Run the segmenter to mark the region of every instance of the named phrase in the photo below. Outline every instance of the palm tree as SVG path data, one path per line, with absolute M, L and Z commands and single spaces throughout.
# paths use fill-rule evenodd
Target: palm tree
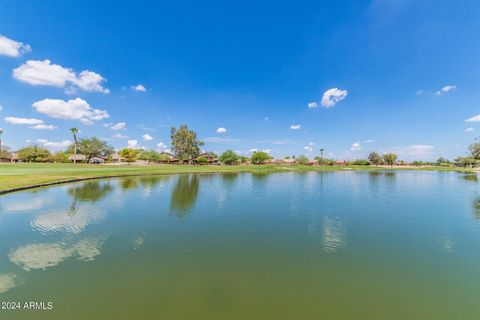
M 71 128 L 70 131 L 72 132 L 74 140 L 74 156 L 73 160 L 74 164 L 76 163 L 77 147 L 77 134 L 79 130 L 76 128 Z
M 320 157 L 323 161 L 323 153 L 324 149 L 322 147 L 320 150 L 321 155 Z

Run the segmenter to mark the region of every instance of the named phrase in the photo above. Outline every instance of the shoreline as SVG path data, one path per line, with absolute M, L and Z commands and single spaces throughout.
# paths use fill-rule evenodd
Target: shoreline
M 142 176 L 157 176 L 179 174 L 217 174 L 240 173 L 261 173 L 292 172 L 365 171 L 451 171 L 469 173 L 476 173 L 470 169 L 443 167 L 381 166 L 312 166 L 290 165 L 285 166 L 273 165 L 245 165 L 225 166 L 221 165 L 209 166 L 147 165 L 105 165 L 65 164 L 24 163 L 20 164 L 0 163 L 0 195 L 33 189 L 84 181 L 101 179 Z

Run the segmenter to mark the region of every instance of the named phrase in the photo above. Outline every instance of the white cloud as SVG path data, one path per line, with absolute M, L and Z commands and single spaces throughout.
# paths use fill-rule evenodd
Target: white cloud
M 398 154 L 398 156 L 405 159 L 406 160 L 426 160 L 430 158 L 434 149 L 434 145 L 425 145 L 418 144 L 409 146 L 400 148 L 395 148 L 392 150 L 387 152 L 392 152 Z
M 456 85 L 445 85 L 447 86 L 443 86 L 440 90 L 437 90 L 435 94 L 438 96 L 440 96 L 452 90 L 455 90 L 457 88 Z
M 223 128 L 224 127 L 220 127 L 215 131 L 219 134 L 222 134 L 227 132 L 227 129 Z
M 142 92 L 146 92 L 147 90 L 144 85 L 140 84 L 133 86 L 130 88 L 135 91 Z
M 85 91 L 96 92 L 109 93 L 108 89 L 102 87 L 101 83 L 107 80 L 99 74 L 88 70 L 83 71 L 78 74 L 70 68 L 65 68 L 59 65 L 52 64 L 50 60 L 30 60 L 13 70 L 13 77 L 18 80 L 33 85 L 38 85 L 53 86 L 61 88 L 65 87 L 68 83 L 74 87 L 67 88 L 66 92 L 71 94 L 76 92 L 76 88 L 79 88 Z
M 309 146 L 313 146 L 316 144 L 313 142 L 309 142 L 308 144 Z
M 301 128 L 301 125 L 299 124 L 292 124 L 290 127 L 290 129 L 295 130 L 297 130 Z
M 257 148 L 256 148 L 252 148 L 248 151 L 252 153 L 259 151 L 258 150 Z
M 103 88 L 101 83 L 107 80 L 99 74 L 88 70 L 83 70 L 77 77 L 76 81 L 73 82 L 74 84 L 85 91 L 92 92 L 101 92 L 106 94 L 110 92 L 109 89 Z
M 475 116 L 474 116 L 465 120 L 465 122 L 480 122 L 480 114 Z
M 332 107 L 337 103 L 341 101 L 346 98 L 348 94 L 348 90 L 341 90 L 337 88 L 332 88 L 324 92 L 321 102 L 321 103 L 323 107 L 328 108 Z
M 68 147 L 72 144 L 72 141 L 68 140 L 58 141 L 60 142 L 50 141 L 46 139 L 37 139 L 36 142 L 37 143 L 47 148 L 54 150 L 64 149 Z
M 467 128 L 463 131 L 466 132 L 471 132 L 475 131 L 475 129 L 471 127 Z
M 306 150 L 308 152 L 312 152 L 313 151 L 313 147 L 308 145 L 306 146 L 304 146 L 304 150 Z
M 262 151 L 268 154 L 269 154 L 273 151 L 270 149 L 266 149 L 262 150 Z
M 32 126 L 30 128 L 38 130 L 53 130 L 57 129 L 57 127 L 53 125 L 39 124 L 38 125 Z
M 93 109 L 85 100 L 78 98 L 66 101 L 59 99 L 47 99 L 49 98 L 36 102 L 31 106 L 39 112 L 53 118 L 68 120 L 77 120 L 85 124 L 93 124 L 94 121 L 98 121 L 110 117 L 106 110 Z
M 312 102 L 308 103 L 308 108 L 313 109 L 317 108 L 318 106 L 319 105 L 315 102 Z
M 8 38 L 4 36 L 0 35 L 0 55 L 3 55 L 11 57 L 18 57 L 23 54 L 28 52 L 31 51 L 31 47 L 28 45 Z
M 130 148 L 134 148 L 134 149 L 139 147 L 138 142 L 138 140 L 128 140 L 127 143 L 127 147 Z
M 115 135 L 114 133 L 113 138 L 121 139 L 125 139 L 130 138 L 126 135 L 123 135 L 119 133 L 116 134 Z
M 13 124 L 33 125 L 39 125 L 44 123 L 44 121 L 39 119 L 31 118 L 27 118 L 11 117 L 7 117 L 3 120 L 8 123 Z
M 112 126 L 111 125 L 111 130 L 116 130 L 114 131 L 122 130 L 126 128 L 126 123 L 124 122 L 120 122 L 116 124 Z
M 166 144 L 162 142 L 158 142 L 160 143 L 157 143 L 157 146 L 159 150 L 164 150 L 168 148 Z
M 3 106 L 1 104 L 0 106 L 0 111 L 2 111 L 3 110 Z
M 359 151 L 363 148 L 362 147 L 360 143 L 360 141 L 356 141 L 358 142 L 354 142 L 350 148 L 350 151 Z
M 143 134 L 145 135 L 142 135 L 143 140 L 145 141 L 149 141 L 153 140 L 153 137 L 152 136 L 148 134 Z

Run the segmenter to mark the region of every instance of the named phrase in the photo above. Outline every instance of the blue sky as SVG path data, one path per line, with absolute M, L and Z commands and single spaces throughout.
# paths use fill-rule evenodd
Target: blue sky
M 60 149 L 72 139 L 68 129 L 75 126 L 81 130 L 81 136 L 95 136 L 106 139 L 117 149 L 129 144 L 155 149 L 167 149 L 170 141 L 170 127 L 187 123 L 205 142 L 204 149 L 218 152 L 231 149 L 247 154 L 253 149 L 268 150 L 276 157 L 304 154 L 314 157 L 322 146 L 327 156 L 342 159 L 363 158 L 371 151 L 399 153 L 401 159 L 435 159 L 440 156 L 452 158 L 464 154 L 480 127 L 480 85 L 480 1 L 469 1 L 389 0 L 351 1 L 278 1 L 274 3 L 254 1 L 227 3 L 223 1 L 171 1 L 167 2 L 119 1 L 106 2 L 90 1 L 0 1 L 0 128 L 4 129 L 3 142 L 15 149 L 35 141 L 54 150 Z

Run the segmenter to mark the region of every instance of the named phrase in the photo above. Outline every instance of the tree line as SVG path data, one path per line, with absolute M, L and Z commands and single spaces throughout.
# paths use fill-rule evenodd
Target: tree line
M 168 162 L 174 157 L 181 163 L 196 164 L 206 164 L 210 163 L 209 159 L 216 159 L 223 164 L 232 165 L 248 163 L 257 164 L 262 164 L 273 158 L 267 153 L 262 151 L 254 152 L 249 158 L 227 149 L 219 156 L 212 152 L 203 152 L 201 147 L 205 144 L 197 138 L 197 134 L 186 125 L 181 125 L 177 130 L 174 126 L 171 130 L 171 155 L 164 152 L 132 148 L 123 148 L 117 153 L 129 163 L 141 160 L 151 163 Z M 70 162 L 70 157 L 75 163 L 78 155 L 85 156 L 84 161 L 88 163 L 92 159 L 96 157 L 109 160 L 115 152 L 114 148 L 104 141 L 95 137 L 87 137 L 78 139 L 78 128 L 70 128 L 74 142 L 66 150 L 53 153 L 41 145 L 35 144 L 19 149 L 16 153 L 18 160 L 26 162 Z M 478 139 L 468 147 L 468 154 L 462 157 L 458 157 L 452 161 L 441 157 L 434 162 L 414 161 L 410 164 L 418 166 L 427 165 L 446 166 L 475 167 L 480 165 L 480 140 Z M 398 155 L 394 153 L 386 153 L 382 155 L 376 152 L 371 152 L 366 159 L 359 159 L 342 163 L 350 165 L 371 165 L 375 166 L 384 165 L 392 166 L 397 164 L 401 165 L 406 163 L 398 160 Z M 310 160 L 304 155 L 288 156 L 284 158 L 290 162 L 301 165 L 311 164 Z M 320 148 L 320 155 L 314 158 L 316 165 L 334 165 L 337 161 L 323 157 L 324 148 Z M 0 157 L 5 157 L 11 154 L 10 149 L 3 145 L 0 149 Z

